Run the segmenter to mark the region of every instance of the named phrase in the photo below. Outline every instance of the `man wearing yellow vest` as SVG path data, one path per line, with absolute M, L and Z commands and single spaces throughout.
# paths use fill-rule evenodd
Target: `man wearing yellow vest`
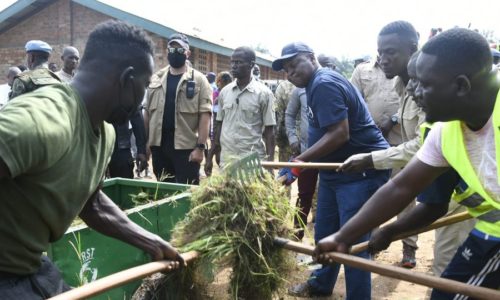
M 355 216 L 336 233 L 321 240 L 315 250 L 315 258 L 322 263 L 330 261 L 326 252 L 333 251 L 347 252 L 349 247 L 362 235 L 396 215 L 417 195 L 451 167 L 455 169 L 460 176 L 477 195 L 473 194 L 459 202 L 467 206 L 469 213 L 477 219 L 476 225 L 441 276 L 470 284 L 497 289 L 500 285 L 500 192 L 498 162 L 500 158 L 500 83 L 491 67 L 492 60 L 487 41 L 479 33 L 466 29 L 456 28 L 444 32 L 428 41 L 417 61 L 417 78 L 419 82 L 416 92 L 421 96 L 422 106 L 429 122 L 445 122 L 434 125 L 421 149 L 401 173 L 377 191 Z M 403 218 L 373 234 L 370 243 L 371 251 L 378 251 L 386 248 L 394 235 L 430 224 L 447 211 L 448 202 L 442 203 L 421 203 Z M 434 289 L 430 299 L 452 299 L 456 296 Z

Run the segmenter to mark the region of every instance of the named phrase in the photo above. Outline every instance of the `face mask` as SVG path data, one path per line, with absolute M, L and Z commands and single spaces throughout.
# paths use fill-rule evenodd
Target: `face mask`
M 168 60 L 171 67 L 175 68 L 179 68 L 183 66 L 184 66 L 185 63 L 187 58 L 185 54 L 180 54 L 176 52 L 174 53 L 168 53 Z
M 254 73 L 253 77 L 257 80 L 261 79 L 260 78 L 260 74 L 255 75 Z

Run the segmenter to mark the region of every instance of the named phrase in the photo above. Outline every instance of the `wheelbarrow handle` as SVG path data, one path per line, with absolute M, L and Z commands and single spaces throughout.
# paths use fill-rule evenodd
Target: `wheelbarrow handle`
M 170 271 L 176 269 L 174 261 L 162 261 L 152 262 L 118 272 L 89 283 L 80 287 L 71 290 L 51 298 L 48 300 L 62 300 L 85 299 L 99 294 L 103 292 L 132 281 L 137 280 L 158 272 Z M 198 252 L 191 251 L 181 255 L 186 263 L 191 261 L 198 257 Z
M 367 271 L 394 278 L 442 290 L 447 292 L 465 295 L 478 299 L 500 299 L 500 291 L 471 285 L 456 281 L 437 277 L 393 266 L 384 265 L 370 260 L 358 257 L 353 255 L 336 252 L 331 252 L 327 254 L 331 263 L 337 263 L 344 264 Z M 313 246 L 306 245 L 281 238 L 275 238 L 275 243 L 280 246 L 286 249 L 303 254 L 312 255 L 314 250 Z
M 293 168 L 299 168 L 320 169 L 325 169 L 334 170 L 338 168 L 341 164 L 342 163 L 325 163 L 303 162 L 273 162 L 261 161 L 261 163 L 262 167 L 267 168 L 273 168 L 277 169 L 286 167 Z
M 472 218 L 472 216 L 467 212 L 462 212 L 450 216 L 444 217 L 435 221 L 435 222 L 425 227 L 420 228 L 415 230 L 403 233 L 396 235 L 392 241 L 403 239 L 414 235 L 432 230 L 453 224 Z M 369 240 L 361 243 L 352 246 L 350 250 L 350 254 L 356 254 L 364 251 L 368 249 Z

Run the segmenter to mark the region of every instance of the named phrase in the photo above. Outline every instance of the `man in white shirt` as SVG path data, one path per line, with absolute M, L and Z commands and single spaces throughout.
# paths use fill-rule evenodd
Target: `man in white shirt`
M 79 62 L 80 57 L 79 52 L 75 47 L 69 46 L 64 48 L 61 58 L 63 62 L 63 68 L 55 74 L 60 78 L 62 82 L 70 82 L 73 77 Z

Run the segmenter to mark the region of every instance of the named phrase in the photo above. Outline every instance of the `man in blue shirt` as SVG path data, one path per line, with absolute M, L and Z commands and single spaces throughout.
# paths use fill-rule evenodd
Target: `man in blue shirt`
M 294 159 L 298 161 L 342 162 L 351 155 L 357 153 L 364 153 L 389 147 L 370 115 L 361 94 L 340 74 L 328 68 L 321 68 L 311 48 L 303 43 L 297 42 L 285 46 L 282 51 L 282 56 L 273 62 L 273 69 L 277 71 L 284 69 L 288 76 L 288 80 L 298 87 L 306 87 L 309 124 L 308 134 L 309 138 L 309 148 Z M 371 170 L 361 173 L 346 174 L 338 173 L 334 170 L 320 170 L 317 211 L 314 236 L 315 242 L 335 232 L 355 214 L 377 189 L 387 181 L 390 175 L 390 170 Z M 309 280 L 290 289 L 290 295 L 306 297 L 331 295 L 338 275 L 340 265 L 325 266 L 313 272 Z M 345 265 L 346 283 L 346 299 L 371 299 L 371 274 Z M 296 179 L 300 172 L 297 168 L 285 168 L 280 171 L 280 176 L 286 175 L 288 186 Z M 368 233 L 357 242 L 368 241 Z M 358 255 L 368 259 L 369 253 L 363 252 Z

